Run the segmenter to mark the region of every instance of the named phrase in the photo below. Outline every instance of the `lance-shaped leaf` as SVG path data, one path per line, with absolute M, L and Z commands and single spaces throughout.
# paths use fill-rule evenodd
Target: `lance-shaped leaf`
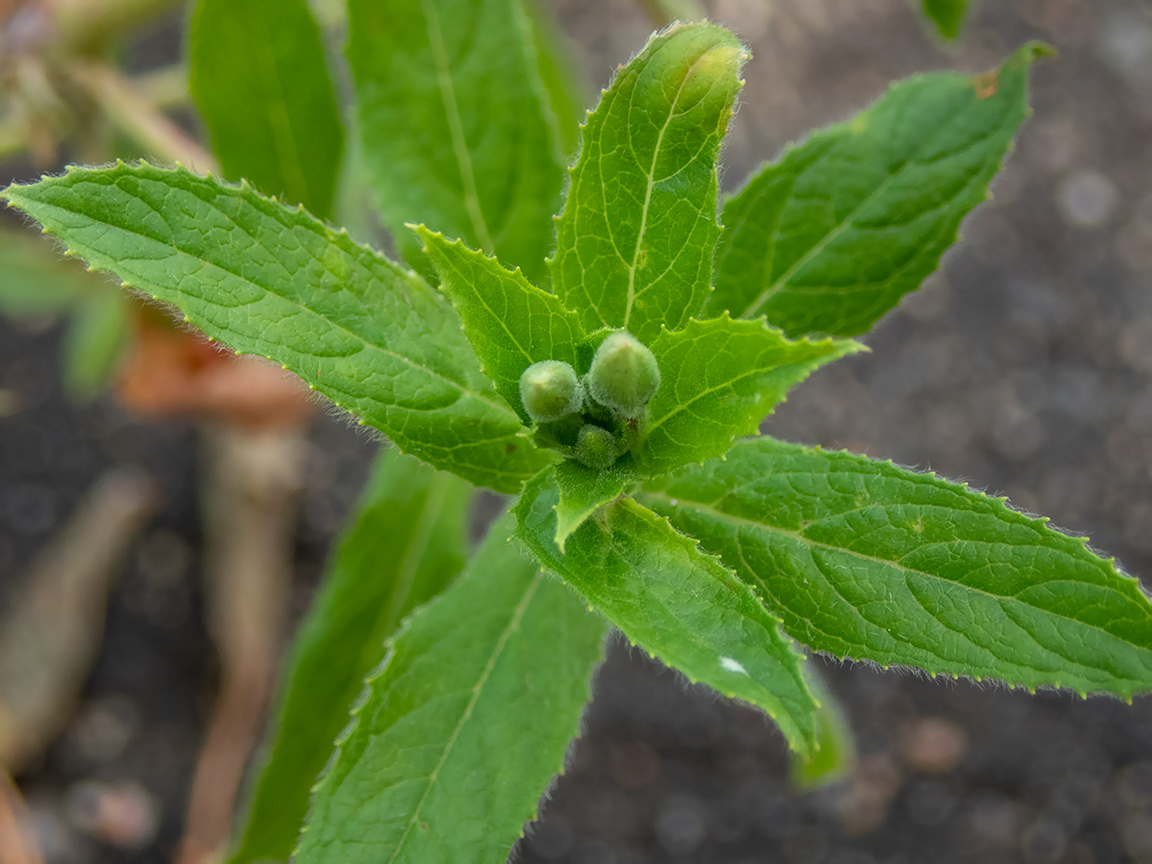
M 468 485 L 460 479 L 433 469 L 391 448 L 378 456 L 350 528 L 345 532 L 308 617 L 298 633 L 286 667 L 279 706 L 269 732 L 268 757 L 258 778 L 240 844 L 229 860 L 235 864 L 267 860 L 288 861 L 295 848 L 310 805 L 312 787 L 327 762 L 371 671 L 384 659 L 386 639 L 393 634 L 404 617 L 442 591 L 463 569 L 467 554 Z
M 46 230 L 63 240 L 70 253 L 120 277 L 127 285 L 180 308 L 191 323 L 239 351 L 270 357 L 305 379 L 311 386 L 385 433 L 404 451 L 480 485 L 511 493 L 548 463 L 547 457 L 521 436 L 522 424 L 481 371 L 448 301 L 419 278 L 298 209 L 290 209 L 244 185 L 235 187 L 185 171 L 121 164 L 105 169 L 71 168 L 65 175 L 6 189 L 2 196 L 41 222 Z
M 575 156 L 579 141 L 579 122 L 589 101 L 584 71 L 570 44 L 547 8 L 532 0 L 521 0 L 520 8 L 526 13 L 532 29 L 530 46 L 534 53 L 539 76 L 547 96 L 547 107 L 551 113 L 547 116 L 559 155 L 559 166 L 566 167 Z
M 998 70 L 976 76 L 942 73 L 917 76 L 896 85 L 879 101 L 850 121 L 821 131 L 758 172 L 723 208 L 724 231 L 717 246 L 715 288 L 707 307 L 715 313 L 728 309 L 736 317 L 764 316 L 791 336 L 816 333 L 844 336 L 862 333 L 935 270 L 944 251 L 955 242 L 961 219 L 988 196 L 987 185 L 1000 166 L 1018 128 L 1029 112 L 1025 94 L 1032 60 L 1049 50 L 1033 42 L 1019 50 Z
M 320 31 L 305 0 L 198 0 L 189 26 L 189 67 L 191 92 L 211 135 L 213 147 L 226 177 L 233 180 L 245 178 L 265 194 L 283 196 L 288 203 L 299 203 L 321 218 L 330 216 L 344 142 L 340 112 L 326 62 Z
M 545 272 L 544 258 L 552 247 L 551 216 L 558 208 L 572 126 L 571 103 L 563 85 L 563 64 L 552 57 L 542 58 L 552 47 L 522 0 L 350 0 L 348 56 L 354 79 L 364 155 L 385 219 L 407 253 L 419 249 L 403 226 L 407 222 L 423 223 L 519 267 L 538 285 Z
M 720 318 L 689 322 L 684 329 L 674 332 L 665 331 L 650 345 L 661 370 L 661 384 L 651 403 L 643 441 L 635 454 L 641 470 L 654 475 L 725 453 L 737 438 L 757 433 L 759 422 L 784 398 L 787 391 L 821 365 L 865 348 L 852 340 L 791 340 L 762 321 L 733 321 L 726 314 Z
M 554 539 L 562 553 L 565 549 L 567 538 L 602 506 L 620 496 L 634 478 L 632 472 L 623 467 L 614 467 L 601 473 L 572 459 L 566 459 L 555 466 L 555 475 L 558 491 L 556 507 L 556 530 Z
M 933 25 L 937 34 L 941 38 L 947 41 L 952 41 L 958 38 L 962 31 L 970 10 L 971 0 L 920 0 L 920 6 L 923 14 Z
M 75 400 L 83 401 L 95 398 L 110 384 L 130 344 L 135 316 L 133 305 L 123 293 L 108 285 L 93 284 L 91 293 L 76 304 L 65 338 L 61 372 L 65 391 Z
M 849 453 L 806 448 L 762 438 L 737 445 L 724 461 L 714 460 L 677 475 L 642 498 L 732 567 L 784 621 L 786 631 L 803 643 L 838 656 L 921 667 L 929 672 L 995 678 L 1013 685 L 1063 687 L 1082 693 L 1107 692 L 1126 698 L 1152 689 L 1152 606 L 1136 581 L 1090 551 L 1084 540 L 1051 530 L 1045 521 L 1012 510 L 1003 501 L 939 479 Z
M 558 491 L 550 471 L 529 482 L 515 510 L 519 522 L 515 537 L 547 568 L 577 590 L 633 643 L 688 676 L 691 681 L 704 683 L 732 698 L 744 699 L 766 711 L 779 725 L 792 748 L 809 758 L 816 750 L 816 703 L 802 673 L 805 659 L 781 632 L 778 619 L 768 612 L 750 588 L 713 557 L 702 552 L 695 541 L 673 530 L 669 523 L 629 497 L 617 501 L 568 537 L 564 554 L 555 544 Z
M 805 760 L 796 754 L 792 755 L 790 775 L 793 785 L 802 790 L 821 788 L 844 780 L 849 776 L 856 762 L 856 747 L 853 733 L 843 706 L 835 695 L 828 687 L 814 664 L 810 663 L 805 666 L 806 678 L 809 688 L 820 704 L 817 714 L 817 726 L 820 749 L 811 759 Z
M 554 289 L 569 308 L 580 311 L 586 329 L 626 329 L 645 342 L 657 336 L 663 324 L 673 331 L 700 310 L 710 288 L 714 248 L 719 229 L 716 218 L 717 156 L 741 83 L 738 72 L 748 56 L 732 32 L 710 24 L 675 26 L 651 38 L 643 51 L 622 68 L 583 127 L 581 156 L 573 169 L 565 206 L 557 224 L 557 248 L 551 267 Z
M 448 241 L 441 235 L 419 225 L 416 231 L 441 280 L 441 288 L 451 300 L 464 325 L 464 329 L 485 371 L 505 400 L 517 410 L 524 421 L 531 422 L 521 403 L 519 384 L 521 375 L 528 366 L 540 361 L 555 360 L 575 365 L 577 361 L 577 343 L 585 338 L 578 316 L 565 308 L 556 297 L 533 286 L 520 271 L 508 271 L 495 259 L 467 247 L 460 241 Z
M 0 273 L 4 274 L 0 282 L 0 315 L 16 317 L 56 315 L 67 311 L 82 301 L 89 292 L 102 290 L 109 287 L 85 272 L 78 262 L 62 260 L 52 243 L 23 230 L 3 228 L 0 232 Z
M 600 661 L 605 625 L 568 588 L 533 566 L 508 539 L 513 520 L 507 516 L 494 526 L 479 554 L 459 581 L 408 619 L 389 645 L 386 658 L 372 678 L 334 759 L 315 791 L 313 807 L 294 860 L 300 864 L 375 864 L 382 861 L 422 864 L 505 861 L 553 774 L 561 770 L 568 741 L 577 733 L 594 665 Z

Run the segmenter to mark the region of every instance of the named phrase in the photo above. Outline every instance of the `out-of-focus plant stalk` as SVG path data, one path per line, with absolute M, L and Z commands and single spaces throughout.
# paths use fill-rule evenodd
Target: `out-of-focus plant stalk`
M 148 72 L 130 79 L 131 83 L 142 97 L 157 109 L 172 108 L 186 103 L 189 99 L 188 80 L 188 70 L 185 65 L 177 63 L 170 66 Z
M 224 851 L 230 832 L 235 800 L 245 764 L 259 736 L 278 668 L 292 569 L 293 540 L 305 444 L 301 433 L 281 428 L 263 432 L 246 431 L 233 425 L 204 426 L 202 438 L 205 472 L 201 480 L 209 625 L 222 665 L 220 694 L 195 773 L 182 844 L 176 864 L 198 864 L 216 859 Z
M 122 468 L 111 472 L 95 485 L 74 516 L 46 548 L 39 553 L 0 622 L 0 765 L 15 772 L 41 751 L 67 721 L 102 639 L 106 596 L 126 551 L 151 514 L 157 499 L 153 483 L 137 469 Z
M 134 86 L 133 82 L 116 69 L 103 63 L 93 61 L 74 65 L 72 77 L 77 85 L 86 89 L 93 99 L 102 109 L 109 121 L 127 135 L 145 152 L 165 161 L 171 160 L 202 172 L 214 172 L 218 170 L 216 160 L 208 152 L 165 116 Z
M 184 0 L 43 0 L 51 15 L 55 28 L 58 47 L 62 50 L 82 50 L 96 48 L 113 36 L 140 25 L 163 13 L 177 8 L 183 5 Z
M 44 864 L 44 860 L 38 847 L 27 808 L 16 786 L 6 771 L 0 767 L 0 861 L 4 864 Z

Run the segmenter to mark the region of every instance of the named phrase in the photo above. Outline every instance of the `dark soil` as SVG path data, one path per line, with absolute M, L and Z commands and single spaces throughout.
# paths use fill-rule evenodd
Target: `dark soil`
M 1152 7 L 1140 0 L 1016 0 L 983 4 L 954 56 L 938 50 L 902 0 L 714 0 L 711 15 L 741 31 L 755 52 L 725 158 L 724 187 L 732 189 L 756 164 L 815 126 L 845 118 L 880 94 L 890 79 L 933 68 L 989 69 L 1027 38 L 1050 41 L 1062 55 L 1035 67 L 1034 111 L 990 201 L 966 223 L 964 242 L 925 287 L 866 339 L 872 350 L 814 375 L 764 427 L 784 439 L 848 448 L 937 472 L 1004 495 L 1116 555 L 1132 573 L 1152 580 Z M 804 795 L 791 790 L 785 742 L 760 715 L 697 687 L 617 643 L 600 673 L 584 734 L 518 854 L 522 861 L 618 864 L 665 861 L 878 864 L 882 862 L 1152 862 L 1152 703 L 1027 694 L 832 663 L 825 670 L 858 735 L 859 769 L 848 782 Z M 203 622 L 193 434 L 180 426 L 135 422 L 107 401 L 79 409 L 59 395 L 58 331 L 0 322 L 0 390 L 13 390 L 20 411 L 0 420 L 0 592 L 4 592 L 101 471 L 124 460 L 142 463 L 161 479 L 167 501 L 113 592 L 103 648 L 69 731 L 20 779 L 53 862 L 166 862 L 179 836 L 186 791 L 213 696 L 217 669 Z M 358 488 L 373 444 L 337 420 L 318 423 L 297 552 L 297 614 L 305 608 L 333 534 Z M 597 87 L 643 42 L 650 25 L 632 4 L 601 0 L 553 0 Z M 75 827 L 78 782 L 137 782 L 161 815 L 156 838 L 135 852 L 100 844 Z

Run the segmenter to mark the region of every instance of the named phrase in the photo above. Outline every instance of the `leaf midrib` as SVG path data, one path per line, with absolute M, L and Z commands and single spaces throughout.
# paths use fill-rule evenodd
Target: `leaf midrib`
M 574 314 L 560 304 L 556 297 L 538 288 L 521 275 L 522 283 L 516 280 L 517 273 L 504 272 L 503 276 L 514 281 L 527 298 L 525 312 L 530 334 L 533 316 L 532 302 L 544 303 L 548 325 L 544 328 L 548 338 L 550 356 L 542 359 L 558 359 L 551 324 L 557 318 L 568 324 L 570 330 L 576 329 L 578 341 L 584 336 L 575 320 L 565 320 L 575 318 Z M 535 356 L 508 325 L 507 320 L 512 314 L 511 303 L 503 316 L 499 314 L 488 301 L 487 292 L 478 289 L 479 280 L 471 278 L 449 257 L 445 255 L 445 262 L 460 276 L 463 283 L 472 289 L 470 293 L 506 335 L 509 341 L 531 365 L 535 361 Z M 559 311 L 547 307 L 550 303 L 559 307 Z M 505 301 L 509 299 L 505 290 Z M 497 266 L 503 268 L 497 260 Z M 466 253 L 471 251 L 464 247 Z
M 418 364 L 414 361 L 385 347 L 371 342 L 365 337 L 335 322 L 332 318 L 328 317 L 296 300 L 290 299 L 268 287 L 255 282 L 239 273 L 234 272 L 219 264 L 196 256 L 173 244 L 168 244 L 137 230 L 98 220 L 89 215 L 77 212 L 46 201 L 36 201 L 38 206 L 90 220 L 94 224 L 103 225 L 112 230 L 119 231 L 139 237 L 144 240 L 170 249 L 177 254 L 233 277 L 245 284 L 267 295 L 272 296 L 295 307 L 310 316 L 320 319 L 337 331 L 344 333 L 367 348 L 379 351 L 388 356 L 441 381 L 462 394 L 467 395 L 514 419 L 519 423 L 519 419 L 507 407 L 476 391 L 463 385 L 428 367 Z M 238 230 L 243 232 L 255 242 L 256 238 L 241 226 L 228 214 L 215 206 L 213 210 L 225 218 Z M 116 186 L 121 193 L 134 200 L 144 204 L 149 203 Z M 111 257 L 90 247 L 97 257 L 112 261 Z M 138 274 L 140 281 L 154 284 L 150 278 L 145 278 L 142 274 Z M 326 241 L 338 246 L 332 238 L 325 236 Z M 185 296 L 193 296 L 180 289 L 176 290 Z M 153 208 L 155 212 L 163 218 L 163 214 Z M 105 267 L 110 273 L 115 271 Z M 195 298 L 203 302 L 208 303 L 200 298 Z M 268 249 L 264 245 L 260 244 L 262 248 Z M 127 269 L 121 265 L 121 269 Z M 400 408 L 403 406 L 392 406 Z M 225 186 L 220 189 L 225 190 Z M 398 279 L 403 277 L 398 275 Z
M 428 778 L 426 787 L 388 863 L 395 864 L 401 853 L 414 826 L 418 823 L 420 815 L 462 731 L 468 722 L 485 686 L 510 638 L 519 629 L 520 623 L 544 576 L 543 571 L 538 571 L 526 588 L 507 625 L 501 633 L 476 684 L 472 689 L 472 694 L 460 718 L 447 743 L 439 761 Z
M 311 187 L 301 167 L 299 152 L 296 146 L 295 132 L 287 107 L 283 85 L 276 56 L 271 50 L 271 38 L 264 15 L 258 15 L 260 26 L 264 27 L 263 38 L 257 40 L 259 46 L 258 65 L 267 88 L 276 95 L 268 101 L 269 119 L 276 131 L 273 137 L 275 150 L 286 179 L 290 176 L 297 189 L 307 197 L 306 201 L 293 202 L 316 206 Z M 305 7 L 304 14 L 309 14 Z
M 813 539 L 799 532 L 733 515 L 718 509 L 712 504 L 695 501 L 682 495 L 671 496 L 665 493 L 644 491 L 642 498 L 648 501 L 657 501 L 673 507 L 686 503 L 692 508 L 717 520 L 737 526 L 744 526 L 791 539 L 805 545 L 843 554 L 878 565 L 894 568 L 907 574 L 923 577 L 927 580 L 952 585 L 999 602 L 1015 603 L 1038 612 L 1056 617 L 1096 631 L 1109 638 L 1124 640 L 1120 637 L 1096 625 L 1033 605 L 1013 595 L 998 595 L 985 590 L 904 565 L 898 562 L 865 554 L 842 546 L 838 546 Z M 1126 643 L 1142 651 L 1149 651 L 1149 647 Z M 1053 650 L 1045 645 L 1045 650 Z
M 479 243 L 484 250 L 490 254 L 494 251 L 494 244 L 480 206 L 474 171 L 455 95 L 451 72 L 436 9 L 430 0 L 420 0 L 426 23 L 426 29 L 437 75 L 437 80 L 463 188 L 465 206 Z
M 738 600 L 736 587 L 728 584 L 690 558 L 694 541 L 675 530 L 667 519 L 659 516 L 637 502 L 626 499 L 621 505 L 626 513 L 646 527 L 658 529 L 661 524 L 673 533 L 674 557 L 682 560 L 686 567 L 703 572 L 725 590 L 731 598 Z M 807 736 L 793 717 L 805 711 L 805 706 L 777 694 L 746 671 L 745 679 L 761 691 L 760 703 L 772 702 L 785 717 L 781 719 L 765 704 L 759 705 L 776 722 L 782 726 L 786 723 L 791 726 L 799 738 L 811 746 Z M 643 589 L 637 596 L 650 602 L 658 602 L 666 615 L 679 629 L 679 634 L 693 643 L 701 656 L 713 653 L 714 647 L 708 645 L 697 630 L 682 627 L 681 619 L 658 594 Z M 608 546 L 628 568 L 647 574 L 657 573 L 659 568 L 647 568 L 633 563 L 630 554 L 613 538 L 608 541 Z M 779 621 L 749 587 L 749 599 L 777 628 L 775 644 L 787 649 L 786 645 L 779 637 Z M 735 584 L 746 585 L 718 559 L 709 557 L 716 567 L 731 574 Z M 801 673 L 790 678 L 802 692 L 808 692 Z M 779 658 L 766 651 L 786 674 L 789 670 Z M 762 622 L 756 622 L 764 632 L 772 633 Z M 642 616 L 651 620 L 652 615 Z M 637 536 L 632 531 L 629 536 Z
M 432 478 L 426 491 L 420 513 L 415 526 L 404 549 L 382 621 L 385 632 L 378 634 L 385 638 L 393 632 L 399 623 L 401 610 L 411 594 L 417 572 L 423 561 L 451 484 L 451 478 L 438 472 Z M 368 646 L 374 653 L 378 653 L 378 645 Z
M 862 202 L 837 224 L 792 265 L 784 274 L 761 292 L 738 317 L 747 318 L 752 316 L 796 274 L 819 255 L 851 226 L 859 216 L 889 190 L 894 183 L 915 165 L 919 164 L 920 156 L 967 111 L 951 113 L 946 122 L 937 128 L 932 136 L 923 142 L 896 172 L 888 174 L 884 181 Z M 789 193 L 780 210 L 782 220 L 784 210 L 790 202 L 795 183 L 789 184 Z M 774 247 L 777 238 L 773 237 Z
M 564 166 L 565 156 L 563 149 L 559 115 L 554 106 L 546 85 L 539 73 L 539 60 L 532 23 L 523 3 L 518 0 L 512 0 L 509 5 L 520 37 L 520 43 L 527 68 L 526 77 L 541 106 L 543 118 L 548 129 L 553 152 L 553 158 L 557 166 Z
M 678 402 L 673 409 L 648 425 L 645 431 L 646 441 L 653 432 L 671 418 L 690 409 L 695 403 L 717 392 L 753 376 L 770 374 L 790 366 L 796 366 L 821 360 L 827 355 L 818 355 L 783 363 L 769 368 L 754 365 L 749 371 L 726 380 L 720 384 L 701 391 L 686 402 Z M 767 400 L 767 395 L 761 390 L 755 394 L 753 398 L 759 403 Z
M 644 247 L 647 220 L 652 193 L 655 183 L 655 168 L 660 156 L 664 136 L 672 120 L 676 115 L 676 109 L 685 87 L 693 71 L 707 52 L 703 52 L 687 69 L 669 108 L 666 118 L 658 134 L 650 168 L 646 173 L 647 181 L 645 199 L 642 208 L 641 221 L 632 262 L 628 266 L 629 278 L 623 329 L 627 331 L 636 295 L 635 286 L 635 276 L 641 251 Z M 629 116 L 632 112 L 632 103 L 638 81 L 634 81 L 629 100 Z

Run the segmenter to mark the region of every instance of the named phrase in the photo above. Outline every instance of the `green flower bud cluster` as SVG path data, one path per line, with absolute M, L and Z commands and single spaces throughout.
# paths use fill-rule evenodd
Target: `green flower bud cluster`
M 571 364 L 553 360 L 538 362 L 524 371 L 519 382 L 521 400 L 525 410 L 535 424 L 538 443 L 556 449 L 598 471 L 608 470 L 626 452 L 639 435 L 647 415 L 647 406 L 659 387 L 660 373 L 655 357 L 649 349 L 627 332 L 617 331 L 608 335 L 595 352 L 587 374 L 582 381 Z

